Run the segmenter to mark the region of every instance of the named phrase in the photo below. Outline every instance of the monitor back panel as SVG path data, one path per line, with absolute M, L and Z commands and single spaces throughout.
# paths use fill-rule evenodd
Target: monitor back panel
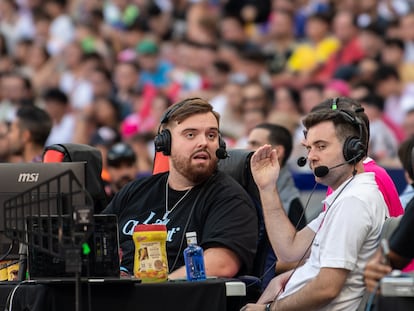
M 5 253 L 9 246 L 10 240 L 5 235 L 5 225 L 4 202 L 20 193 L 48 180 L 53 177 L 68 170 L 71 170 L 83 186 L 85 182 L 85 162 L 67 162 L 65 163 L 0 163 L 0 170 L 1 174 L 0 183 L 0 252 Z M 13 251 L 12 254 L 16 252 Z
M 101 278 L 119 277 L 119 240 L 117 219 L 116 215 L 107 215 L 102 214 L 98 215 L 94 215 L 94 230 L 87 241 L 90 251 L 89 255 L 81 254 L 82 269 L 81 276 Z M 54 256 L 35 247 L 29 241 L 28 250 L 28 266 L 29 276 L 31 280 L 42 279 L 56 279 L 73 278 L 76 274 L 67 271 L 66 264 L 70 262 L 71 258 L 65 258 L 64 254 L 60 257 Z M 58 218 L 52 216 L 52 219 L 40 219 L 37 217 L 28 223 L 33 227 L 28 230 L 37 230 L 40 222 L 41 230 L 46 232 L 52 229 L 52 235 L 57 234 L 60 229 L 63 235 L 68 234 L 68 229 L 64 224 L 62 228 L 58 229 Z M 58 245 L 52 246 L 57 249 Z M 47 243 L 47 236 L 44 243 Z M 51 225 L 52 228 L 45 227 Z

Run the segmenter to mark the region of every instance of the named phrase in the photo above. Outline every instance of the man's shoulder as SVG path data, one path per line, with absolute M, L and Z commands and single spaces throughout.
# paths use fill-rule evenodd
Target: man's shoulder
M 162 173 L 158 174 L 147 176 L 142 177 L 133 181 L 128 184 L 121 190 L 129 192 L 129 191 L 138 190 L 141 188 L 148 187 L 152 187 L 155 185 L 160 183 L 163 179 L 166 174 L 167 173 Z
M 214 181 L 214 185 L 219 185 L 231 188 L 233 187 L 236 189 L 240 189 L 238 188 L 244 189 L 243 187 L 238 180 L 237 180 L 229 174 L 225 172 L 218 170 L 212 177 Z
M 375 178 L 378 179 L 382 179 L 391 180 L 391 178 L 386 169 L 376 163 L 373 159 L 370 159 L 366 162 L 364 162 L 364 171 L 367 172 L 371 172 L 375 173 Z

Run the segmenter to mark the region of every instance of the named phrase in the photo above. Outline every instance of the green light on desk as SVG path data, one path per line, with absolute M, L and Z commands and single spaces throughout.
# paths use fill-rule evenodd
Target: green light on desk
M 83 243 L 82 246 L 82 250 L 84 255 L 90 255 L 88 254 L 92 251 L 91 250 L 88 244 L 87 243 Z

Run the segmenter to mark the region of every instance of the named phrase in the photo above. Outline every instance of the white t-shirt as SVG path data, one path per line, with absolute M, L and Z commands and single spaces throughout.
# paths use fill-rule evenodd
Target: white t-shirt
M 326 211 L 322 213 L 307 226 L 317 234 L 312 244 L 310 256 L 303 266 L 299 267 L 293 274 L 280 298 L 285 297 L 297 291 L 318 275 L 320 268 L 324 267 L 345 269 L 350 271 L 341 293 L 328 305 L 320 310 L 346 310 L 353 311 L 357 309 L 365 289 L 363 278 L 363 270 L 368 260 L 374 253 L 378 246 L 382 227 L 387 211 L 387 207 L 375 181 L 374 173 L 362 173 L 356 175 L 353 179 L 349 179 L 323 201 L 328 207 Z

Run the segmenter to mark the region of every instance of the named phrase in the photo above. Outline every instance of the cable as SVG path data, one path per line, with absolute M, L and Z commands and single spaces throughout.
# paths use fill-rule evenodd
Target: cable
M 179 249 L 176 256 L 172 266 L 171 267 L 170 271 L 174 271 L 174 269 L 177 263 L 181 253 L 184 242 L 185 234 L 190 222 L 191 218 L 191 217 L 200 198 L 203 193 L 207 191 L 206 189 L 211 190 L 207 188 L 210 186 L 210 185 L 214 175 L 213 175 L 208 178 L 208 179 L 204 185 L 203 185 L 193 203 L 185 225 L 184 228 L 180 243 Z
M 379 280 L 373 291 L 370 295 L 366 305 L 365 311 L 370 311 L 373 305 L 374 305 L 373 303 L 376 296 L 377 290 L 378 292 L 380 285 L 380 283 Z

